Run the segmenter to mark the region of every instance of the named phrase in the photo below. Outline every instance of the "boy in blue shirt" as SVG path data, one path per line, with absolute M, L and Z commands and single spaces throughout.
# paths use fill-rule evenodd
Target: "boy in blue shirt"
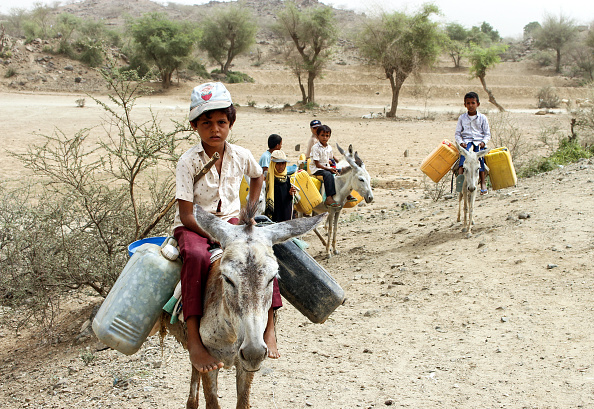
M 269 149 L 262 154 L 259 161 L 259 164 L 262 168 L 264 173 L 266 173 L 270 164 L 272 152 L 282 149 L 282 137 L 277 134 L 271 134 L 268 139 L 267 145 Z
M 491 136 L 489 124 L 486 116 L 478 112 L 477 109 L 480 105 L 479 97 L 477 93 L 473 92 L 468 92 L 464 98 L 464 105 L 467 110 L 467 112 L 459 116 L 455 134 L 455 139 L 458 144 L 467 150 L 471 149 L 475 152 L 486 149 L 486 143 L 490 140 Z M 481 185 L 481 189 L 480 194 L 483 195 L 487 193 L 485 177 L 485 169 L 484 158 L 479 158 L 480 164 L 479 177 Z M 460 157 L 458 174 L 462 176 L 465 157 Z

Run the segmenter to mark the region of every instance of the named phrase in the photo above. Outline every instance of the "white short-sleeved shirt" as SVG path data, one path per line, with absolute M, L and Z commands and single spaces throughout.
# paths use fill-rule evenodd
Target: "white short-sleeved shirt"
M 220 176 L 214 165 L 198 182 L 194 183 L 194 178 L 210 158 L 205 153 L 201 142 L 183 154 L 178 161 L 176 172 L 176 199 L 184 200 L 199 205 L 205 210 L 221 218 L 226 221 L 239 215 L 241 205 L 239 197 L 240 183 L 244 175 L 254 178 L 261 176 L 262 169 L 248 149 L 232 144 L 226 143 Z M 178 202 L 176 204 L 176 212 L 173 229 L 183 225 L 180 218 Z
M 333 153 L 332 148 L 330 144 L 328 144 L 324 147 L 320 142 L 315 143 L 311 150 L 311 155 L 310 170 L 311 174 L 315 174 L 315 172 L 323 169 L 316 167 L 315 163 L 316 159 L 321 165 L 330 166 L 330 158 L 333 158 Z

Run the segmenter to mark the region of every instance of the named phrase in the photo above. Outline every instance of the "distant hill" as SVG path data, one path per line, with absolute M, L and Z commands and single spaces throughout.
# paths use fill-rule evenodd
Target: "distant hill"
M 172 3 L 164 5 L 148 0 L 85 0 L 85 1 L 59 6 L 55 12 L 59 14 L 65 12 L 70 13 L 81 18 L 99 20 L 103 21 L 109 26 L 119 27 L 123 26 L 127 17 L 137 18 L 148 12 L 159 12 L 167 14 L 171 19 L 178 20 L 194 21 L 199 22 L 207 18 L 208 14 L 218 9 L 224 8 L 237 3 L 237 1 L 227 2 L 212 1 L 201 5 L 184 5 Z M 267 28 L 275 21 L 276 14 L 285 7 L 282 0 L 245 0 L 241 3 L 253 13 L 262 29 L 259 36 L 268 37 L 272 34 Z M 353 11 L 343 10 L 333 8 L 335 15 L 343 32 L 348 32 L 361 16 Z M 318 0 L 296 0 L 297 6 L 303 8 L 323 6 Z

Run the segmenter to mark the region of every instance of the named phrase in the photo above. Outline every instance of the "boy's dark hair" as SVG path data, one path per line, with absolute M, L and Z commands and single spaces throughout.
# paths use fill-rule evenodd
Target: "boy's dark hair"
M 479 103 L 479 97 L 477 93 L 475 92 L 467 92 L 464 97 L 464 101 L 466 101 L 468 99 L 476 99 L 477 103 Z
M 271 149 L 272 149 L 282 142 L 282 138 L 280 135 L 276 134 L 271 134 L 268 138 L 268 148 Z
M 316 128 L 316 134 L 319 135 L 322 131 L 331 133 L 331 128 L 327 125 L 322 125 Z
M 194 125 L 192 126 L 197 126 L 197 124 L 200 118 L 204 115 L 206 115 L 206 117 L 210 119 L 212 113 L 217 111 L 221 112 L 225 114 L 229 122 L 229 123 L 231 127 L 234 123 L 236 119 L 236 110 L 234 105 L 230 105 L 229 107 L 225 108 L 210 110 L 203 113 L 196 118 L 192 121 L 189 121 Z

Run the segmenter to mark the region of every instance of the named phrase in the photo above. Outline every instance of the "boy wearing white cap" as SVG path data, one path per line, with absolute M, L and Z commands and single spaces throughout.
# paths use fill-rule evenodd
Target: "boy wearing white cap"
M 244 174 L 250 177 L 250 195 L 248 200 L 252 203 L 257 203 L 263 182 L 262 169 L 248 149 L 225 142 L 236 119 L 236 113 L 229 92 L 221 82 L 200 84 L 192 90 L 189 119 L 192 127 L 200 135 L 200 142 L 182 155 L 178 162 L 176 172 L 176 213 L 173 228 L 175 238 L 178 242 L 183 261 L 181 273 L 183 312 L 187 327 L 188 349 L 193 366 L 200 372 L 206 372 L 222 367 L 223 363 L 218 361 L 209 354 L 202 343 L 199 333 L 200 319 L 203 312 L 203 297 L 210 264 L 210 254 L 208 250 L 215 241 L 197 224 L 193 212 L 194 204 L 233 224 L 237 223 L 240 210 L 239 187 Z M 282 306 L 278 283 L 275 282 L 271 309 L 268 323 L 264 336 L 270 358 L 279 358 L 274 332 L 273 309 Z M 193 179 L 215 153 L 219 153 L 219 158 L 208 172 L 195 183 Z

